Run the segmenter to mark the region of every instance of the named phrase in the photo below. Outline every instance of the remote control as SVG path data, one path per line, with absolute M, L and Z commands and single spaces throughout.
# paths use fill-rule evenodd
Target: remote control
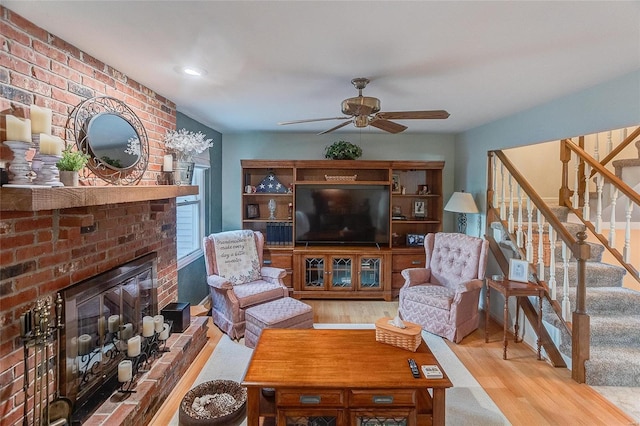
M 420 373 L 417 365 L 414 359 L 410 358 L 409 357 L 408 361 L 412 374 L 414 378 L 420 378 Z

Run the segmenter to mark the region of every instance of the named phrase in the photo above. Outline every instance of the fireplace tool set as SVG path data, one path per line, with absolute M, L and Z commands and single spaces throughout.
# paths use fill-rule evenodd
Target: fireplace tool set
M 33 385 L 31 395 L 33 399 L 33 425 L 44 426 L 56 426 L 71 425 L 70 421 L 72 405 L 70 400 L 60 395 L 59 385 L 60 331 L 63 326 L 62 317 L 62 298 L 58 293 L 55 302 L 55 318 L 52 319 L 52 301 L 50 296 L 37 300 L 34 308 L 22 314 L 20 318 L 21 334 L 24 353 L 24 396 L 23 425 L 29 425 L 29 403 L 30 395 L 29 390 L 31 383 L 29 377 L 29 361 L 31 348 L 33 349 L 34 369 Z M 52 379 L 55 380 L 55 390 L 52 396 L 50 392 Z M 56 354 L 51 354 L 53 344 L 56 348 Z

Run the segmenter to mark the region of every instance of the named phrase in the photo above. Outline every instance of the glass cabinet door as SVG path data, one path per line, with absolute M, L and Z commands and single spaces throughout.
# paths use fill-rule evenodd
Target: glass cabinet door
M 379 257 L 360 257 L 358 263 L 359 271 L 359 288 L 365 290 L 380 290 L 382 287 L 382 259 Z
M 331 289 L 341 289 L 350 290 L 352 289 L 353 267 L 353 257 L 331 257 Z
M 324 257 L 304 257 L 304 290 L 310 290 L 314 289 L 321 290 L 325 290 L 325 264 Z

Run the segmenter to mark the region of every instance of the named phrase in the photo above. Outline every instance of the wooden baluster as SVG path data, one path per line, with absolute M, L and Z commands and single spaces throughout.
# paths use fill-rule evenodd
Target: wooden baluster
M 601 233 L 602 223 L 603 196 L 604 178 L 599 172 L 596 177 L 597 197 L 597 203 L 595 223 L 595 227 L 596 233 Z
M 538 208 L 537 213 L 538 235 L 538 244 L 537 251 L 538 255 L 537 270 L 539 280 L 544 281 L 545 279 L 544 266 L 544 218 L 540 210 Z
M 599 162 L 600 161 L 599 148 L 599 135 L 600 134 L 596 133 L 596 140 L 594 146 L 594 159 Z
M 533 220 L 532 222 L 533 214 L 532 207 L 530 198 L 527 198 L 527 236 L 526 255 L 526 259 L 530 264 L 532 261 L 533 254 L 532 235 L 532 228 Z
M 607 147 L 607 154 L 611 153 L 612 149 L 613 151 L 612 131 L 610 129 L 607 134 L 607 140 L 608 138 Z
M 497 162 L 498 160 L 496 155 L 495 157 L 495 153 L 492 158 L 493 178 L 493 184 L 492 188 L 493 194 L 492 202 L 493 208 L 496 208 L 498 204 L 497 203 L 497 198 L 498 194 L 497 187 Z
M 616 209 L 616 205 L 618 194 L 618 189 L 612 185 L 611 200 L 610 198 L 611 203 L 610 207 L 611 209 L 609 233 L 609 239 L 608 237 L 609 245 L 613 248 L 615 248 L 615 229 L 616 221 L 615 217 Z
M 567 252 L 567 247 L 566 243 L 562 240 L 562 248 L 563 270 L 563 285 L 562 308 L 562 316 L 565 321 L 570 321 L 571 309 L 570 311 L 571 306 L 569 298 L 569 268 Z
M 585 164 L 584 172 L 585 186 L 584 193 L 584 197 L 583 212 L 582 212 L 584 220 L 590 220 L 590 206 L 589 183 L 591 170 L 591 166 L 589 164 Z
M 511 174 L 509 174 L 508 185 L 509 183 L 509 206 L 508 221 L 508 225 L 509 233 L 513 233 L 514 229 L 514 222 L 513 207 L 514 209 L 513 200 L 513 179 Z
M 503 221 L 506 217 L 505 193 L 504 169 L 504 164 L 501 163 L 501 190 L 500 211 L 500 217 Z
M 576 159 L 574 167 L 574 185 L 572 201 L 572 206 L 575 210 L 579 208 L 579 176 L 580 162 L 580 158 L 576 153 L 575 157 Z M 573 158 L 573 152 L 572 155 Z
M 518 191 L 517 189 L 518 197 L 518 217 L 516 237 L 517 245 L 519 248 L 523 248 L 523 232 L 522 228 L 523 212 L 523 202 L 522 189 L 518 184 Z
M 630 243 L 631 237 L 631 219 L 633 208 L 633 202 L 628 196 L 627 198 L 626 214 L 625 216 L 626 220 L 625 225 L 625 239 L 623 253 L 623 258 L 626 263 L 631 263 L 631 247 Z
M 548 231 L 550 246 L 550 254 L 549 277 L 548 284 L 550 292 L 551 299 L 556 301 L 557 297 L 556 268 L 555 252 L 556 248 L 556 235 L 554 229 L 550 222 L 548 225 Z

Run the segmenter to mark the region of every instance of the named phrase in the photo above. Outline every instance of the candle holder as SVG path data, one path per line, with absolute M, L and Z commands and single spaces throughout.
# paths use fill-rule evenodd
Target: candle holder
M 167 346 L 167 341 L 171 334 L 173 321 L 168 321 L 163 324 L 168 328 L 164 329 L 163 327 L 163 331 L 158 334 L 159 348 L 159 352 L 162 353 L 170 352 L 170 350 Z M 166 338 L 162 339 L 164 338 L 166 334 Z
M 128 361 L 131 365 L 130 377 L 129 380 L 121 381 L 119 376 L 118 380 L 120 384 L 120 388 L 116 391 L 118 392 L 127 394 L 136 393 L 134 389 L 135 385 L 135 380 L 138 373 L 138 369 L 139 361 L 140 356 L 131 358 L 129 356 L 122 361 Z M 120 374 L 120 371 L 117 373 Z M 120 370 L 120 364 L 119 367 Z
M 46 155 L 40 154 L 39 158 L 42 162 L 42 165 L 36 173 L 36 177 L 34 181 L 35 184 L 52 186 L 54 187 L 63 186 L 59 178 L 59 171 L 57 167 L 56 168 L 56 163 L 60 160 L 61 156 L 51 155 Z
M 29 185 L 31 182 L 28 176 L 31 171 L 31 168 L 26 158 L 26 152 L 32 147 L 32 143 L 21 141 L 5 141 L 4 144 L 9 147 L 13 154 L 13 159 L 10 163 L 9 170 L 10 174 L 9 183 L 11 185 Z

